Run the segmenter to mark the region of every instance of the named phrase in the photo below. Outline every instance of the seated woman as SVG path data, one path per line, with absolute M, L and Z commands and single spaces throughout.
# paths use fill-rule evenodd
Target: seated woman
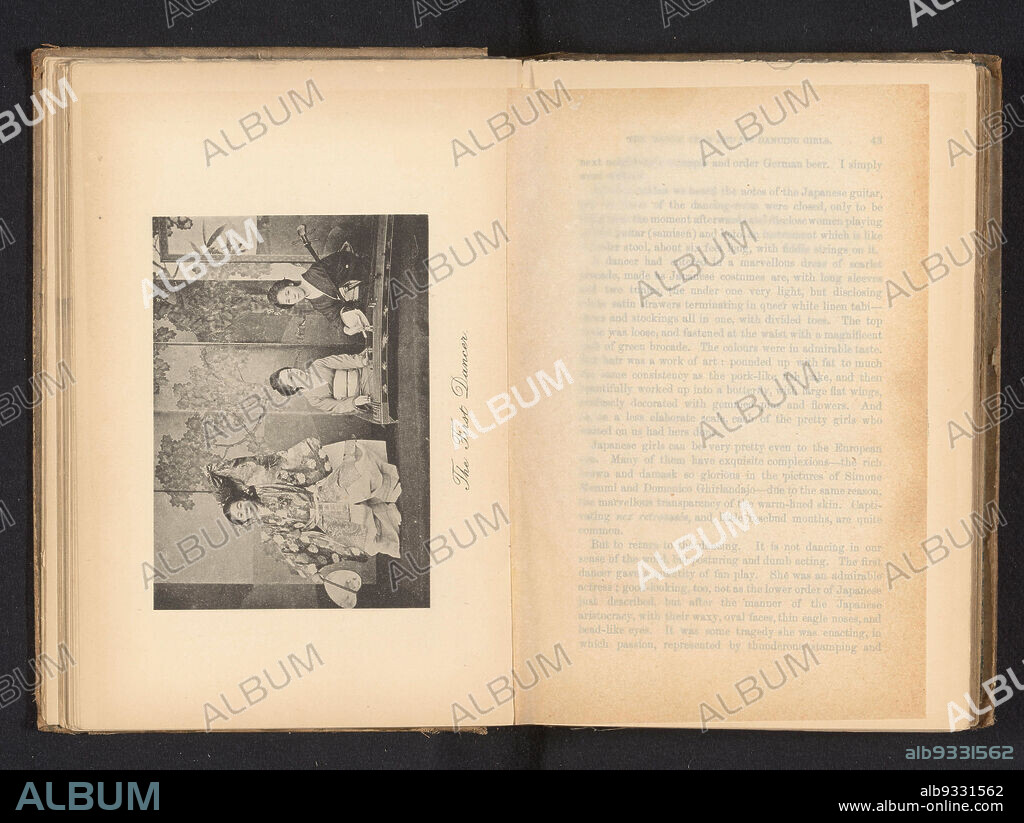
M 379 391 L 379 382 L 370 363 L 369 355 L 365 352 L 359 355 L 334 355 L 316 360 L 308 369 L 285 367 L 273 373 L 268 380 L 272 388 L 284 396 L 299 394 L 317 411 L 334 414 L 348 414 L 369 410 L 360 407 L 367 407 Z
M 399 531 L 401 516 L 395 503 L 402 492 L 396 467 L 386 461 L 386 447 L 383 442 L 350 440 L 322 447 L 318 439 L 309 437 L 292 448 L 273 455 L 239 458 L 206 467 L 227 518 L 241 525 L 257 519 L 280 549 L 283 558 L 307 576 L 315 576 L 321 568 L 342 559 L 364 559 L 377 553 L 400 558 Z
M 350 243 L 341 241 L 342 230 L 338 226 L 330 232 L 324 246 L 322 258 L 307 269 L 299 280 L 282 279 L 273 283 L 268 292 L 268 298 L 272 304 L 281 307 L 289 307 L 308 301 L 309 305 L 333 322 L 340 322 L 344 332 L 353 341 L 346 345 L 346 350 L 361 351 L 365 346 L 365 332 L 372 331 L 372 325 L 367 315 L 373 277 L 369 261 L 355 253 Z
M 346 299 L 346 295 L 352 293 L 342 288 L 332 290 L 334 294 L 325 293 L 317 287 L 326 285 L 321 280 L 309 281 L 304 274 L 303 279 L 298 281 L 286 279 L 275 281 L 268 291 L 268 297 L 271 303 L 279 307 L 290 307 L 308 300 L 311 306 L 334 323 L 340 321 L 345 335 L 355 336 L 372 330 L 372 324 L 360 304 L 353 300 Z

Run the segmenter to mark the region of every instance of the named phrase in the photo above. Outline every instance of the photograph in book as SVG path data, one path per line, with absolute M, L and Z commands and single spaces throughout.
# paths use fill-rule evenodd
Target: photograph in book
M 392 283 L 402 276 L 425 282 L 424 260 L 428 257 L 428 217 L 417 215 L 257 216 L 236 217 L 178 216 L 152 219 L 152 277 L 142 282 L 142 299 L 153 311 L 154 458 L 154 547 L 152 563 L 143 563 L 142 583 L 152 591 L 154 609 L 428 608 L 429 573 L 395 590 L 388 585 L 387 562 L 397 558 L 427 569 L 425 542 L 429 535 L 429 456 L 428 305 L 426 292 L 393 299 Z

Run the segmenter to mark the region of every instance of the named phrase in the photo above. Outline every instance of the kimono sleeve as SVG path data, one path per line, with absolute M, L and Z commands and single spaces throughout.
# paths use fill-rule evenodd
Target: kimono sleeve
M 328 475 L 326 461 L 319 454 L 322 444 L 318 437 L 309 437 L 286 450 L 277 453 L 278 463 L 278 481 L 305 487 L 315 484 Z

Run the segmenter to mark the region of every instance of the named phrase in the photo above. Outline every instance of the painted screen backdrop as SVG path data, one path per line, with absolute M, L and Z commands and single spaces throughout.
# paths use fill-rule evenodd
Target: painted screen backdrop
M 427 216 L 408 215 L 306 216 L 255 215 L 227 217 L 178 216 L 153 218 L 153 283 L 158 290 L 153 301 L 154 478 L 154 567 L 143 572 L 157 609 L 337 608 L 322 583 L 305 578 L 280 558 L 280 549 L 258 525 L 236 525 L 225 519 L 204 469 L 207 464 L 228 458 L 277 452 L 312 436 L 327 444 L 355 438 L 385 442 L 388 461 L 398 468 L 403 491 L 396 504 L 401 514 L 400 541 L 404 564 L 426 569 L 429 532 L 429 398 L 427 294 L 388 296 L 391 274 L 413 272 L 417 282 L 426 282 L 423 262 L 429 254 Z M 330 237 L 344 239 L 355 253 L 369 260 L 373 276 L 383 282 L 387 324 L 374 323 L 395 423 L 380 425 L 358 416 L 316 413 L 301 396 L 283 397 L 269 388 L 268 375 L 285 366 L 305 366 L 315 359 L 346 351 L 342 327 L 305 304 L 284 308 L 272 305 L 266 293 L 272 283 L 283 278 L 298 280 L 315 260 L 297 237 L 300 224 L 319 255 Z M 392 584 L 388 556 L 376 555 L 365 562 L 341 561 L 362 578 L 355 608 L 421 608 L 429 606 L 429 573 Z M 207 245 L 216 261 L 222 257 L 218 240 L 233 229 L 244 240 L 247 221 L 259 229 L 254 245 L 188 284 L 175 261 Z M 163 285 L 161 274 L 178 290 L 173 293 Z

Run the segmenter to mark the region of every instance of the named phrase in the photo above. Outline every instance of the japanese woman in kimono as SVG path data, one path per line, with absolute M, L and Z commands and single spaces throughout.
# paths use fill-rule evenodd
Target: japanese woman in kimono
M 350 440 L 323 446 L 317 438 L 307 438 L 289 449 L 270 455 L 226 460 L 206 467 L 228 518 L 241 525 L 257 518 L 286 561 L 306 576 L 317 577 L 321 568 L 344 559 L 363 559 L 376 553 L 400 558 L 399 538 L 400 514 L 395 503 L 401 492 L 397 468 L 386 461 L 386 444 L 378 441 Z

